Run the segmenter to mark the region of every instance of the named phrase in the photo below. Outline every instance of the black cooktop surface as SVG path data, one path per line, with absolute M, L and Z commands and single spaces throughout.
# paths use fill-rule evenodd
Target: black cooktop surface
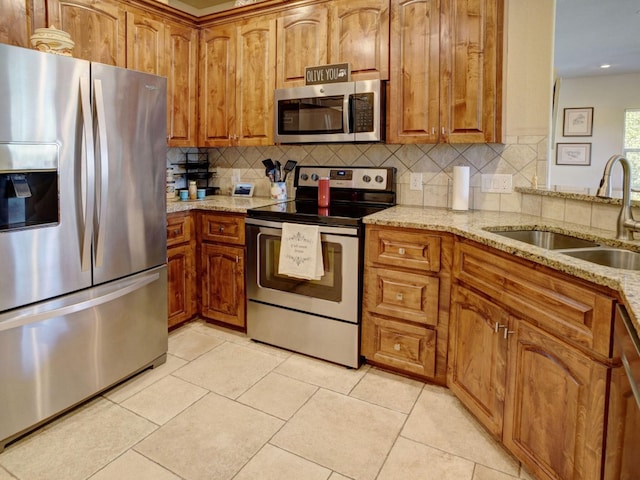
M 348 226 L 358 226 L 362 224 L 362 218 L 390 207 L 390 205 L 366 205 L 333 203 L 327 208 L 318 207 L 317 202 L 292 200 L 286 202 L 254 208 L 247 211 L 247 216 L 251 218 L 257 218 L 282 222 L 292 222 L 325 225 Z

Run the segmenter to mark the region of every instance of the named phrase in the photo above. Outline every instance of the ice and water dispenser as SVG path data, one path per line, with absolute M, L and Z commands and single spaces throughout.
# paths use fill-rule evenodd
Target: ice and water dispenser
M 0 143 L 0 232 L 42 226 L 49 224 L 57 224 L 59 219 L 58 145 L 52 144 Z

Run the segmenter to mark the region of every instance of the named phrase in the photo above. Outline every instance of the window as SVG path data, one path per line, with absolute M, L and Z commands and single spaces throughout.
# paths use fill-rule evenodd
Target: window
M 623 154 L 630 162 L 632 166 L 632 186 L 635 188 L 640 188 L 640 109 L 629 109 L 625 111 L 625 118 L 624 141 Z

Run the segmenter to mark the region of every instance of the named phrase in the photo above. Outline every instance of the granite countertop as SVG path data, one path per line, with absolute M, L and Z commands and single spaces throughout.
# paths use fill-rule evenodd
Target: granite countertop
M 640 252 L 640 240 L 626 242 L 615 239 L 615 232 L 591 228 L 576 224 L 517 213 L 482 211 L 473 211 L 459 212 L 438 208 L 403 206 L 396 206 L 364 218 L 365 224 L 371 224 L 447 232 L 461 236 L 519 257 L 527 259 L 599 285 L 603 285 L 619 292 L 628 309 L 637 331 L 640 332 L 640 272 L 607 267 L 571 257 L 557 252 L 498 235 L 484 229 L 502 230 L 537 229 L 553 231 L 596 241 L 602 245 L 626 248 Z
M 172 213 L 186 211 L 195 209 L 219 211 L 238 213 L 246 213 L 247 209 L 255 208 L 275 203 L 278 201 L 267 197 L 236 197 L 223 195 L 206 196 L 204 200 L 189 200 L 185 201 L 177 200 L 171 200 L 167 201 L 166 213 Z

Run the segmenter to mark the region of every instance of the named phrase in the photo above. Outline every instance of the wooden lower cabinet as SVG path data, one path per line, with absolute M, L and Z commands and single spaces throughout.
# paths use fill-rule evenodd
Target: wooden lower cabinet
M 204 318 L 242 329 L 246 329 L 245 268 L 245 240 L 244 215 L 221 212 L 207 212 L 201 211 L 199 215 L 198 239 L 199 251 L 199 262 L 198 270 L 200 291 L 199 296 L 200 313 Z
M 167 267 L 168 289 L 168 328 L 174 327 L 192 318 L 197 312 L 195 291 L 196 287 L 195 234 L 193 227 L 194 223 L 192 214 L 187 213 L 175 213 L 167 215 Z
M 218 321 L 240 327 L 245 328 L 244 248 L 240 247 L 205 243 L 201 247 L 201 312 L 202 316 Z
M 604 350 L 604 344 L 610 344 L 614 299 L 594 286 L 592 290 L 580 280 L 546 270 L 470 242 L 456 242 L 454 257 L 454 276 L 456 284 L 452 287 L 448 367 L 448 386 L 490 432 L 540 480 L 594 480 L 602 478 L 605 454 L 606 421 L 609 384 L 613 352 Z M 586 321 L 577 335 L 564 335 L 562 330 L 577 320 L 579 311 Z M 590 336 L 594 330 L 607 337 Z
M 365 253 L 364 290 L 361 351 L 369 363 L 442 384 L 446 384 L 446 354 L 447 346 L 452 240 L 452 236 L 427 231 L 375 226 L 367 226 Z

